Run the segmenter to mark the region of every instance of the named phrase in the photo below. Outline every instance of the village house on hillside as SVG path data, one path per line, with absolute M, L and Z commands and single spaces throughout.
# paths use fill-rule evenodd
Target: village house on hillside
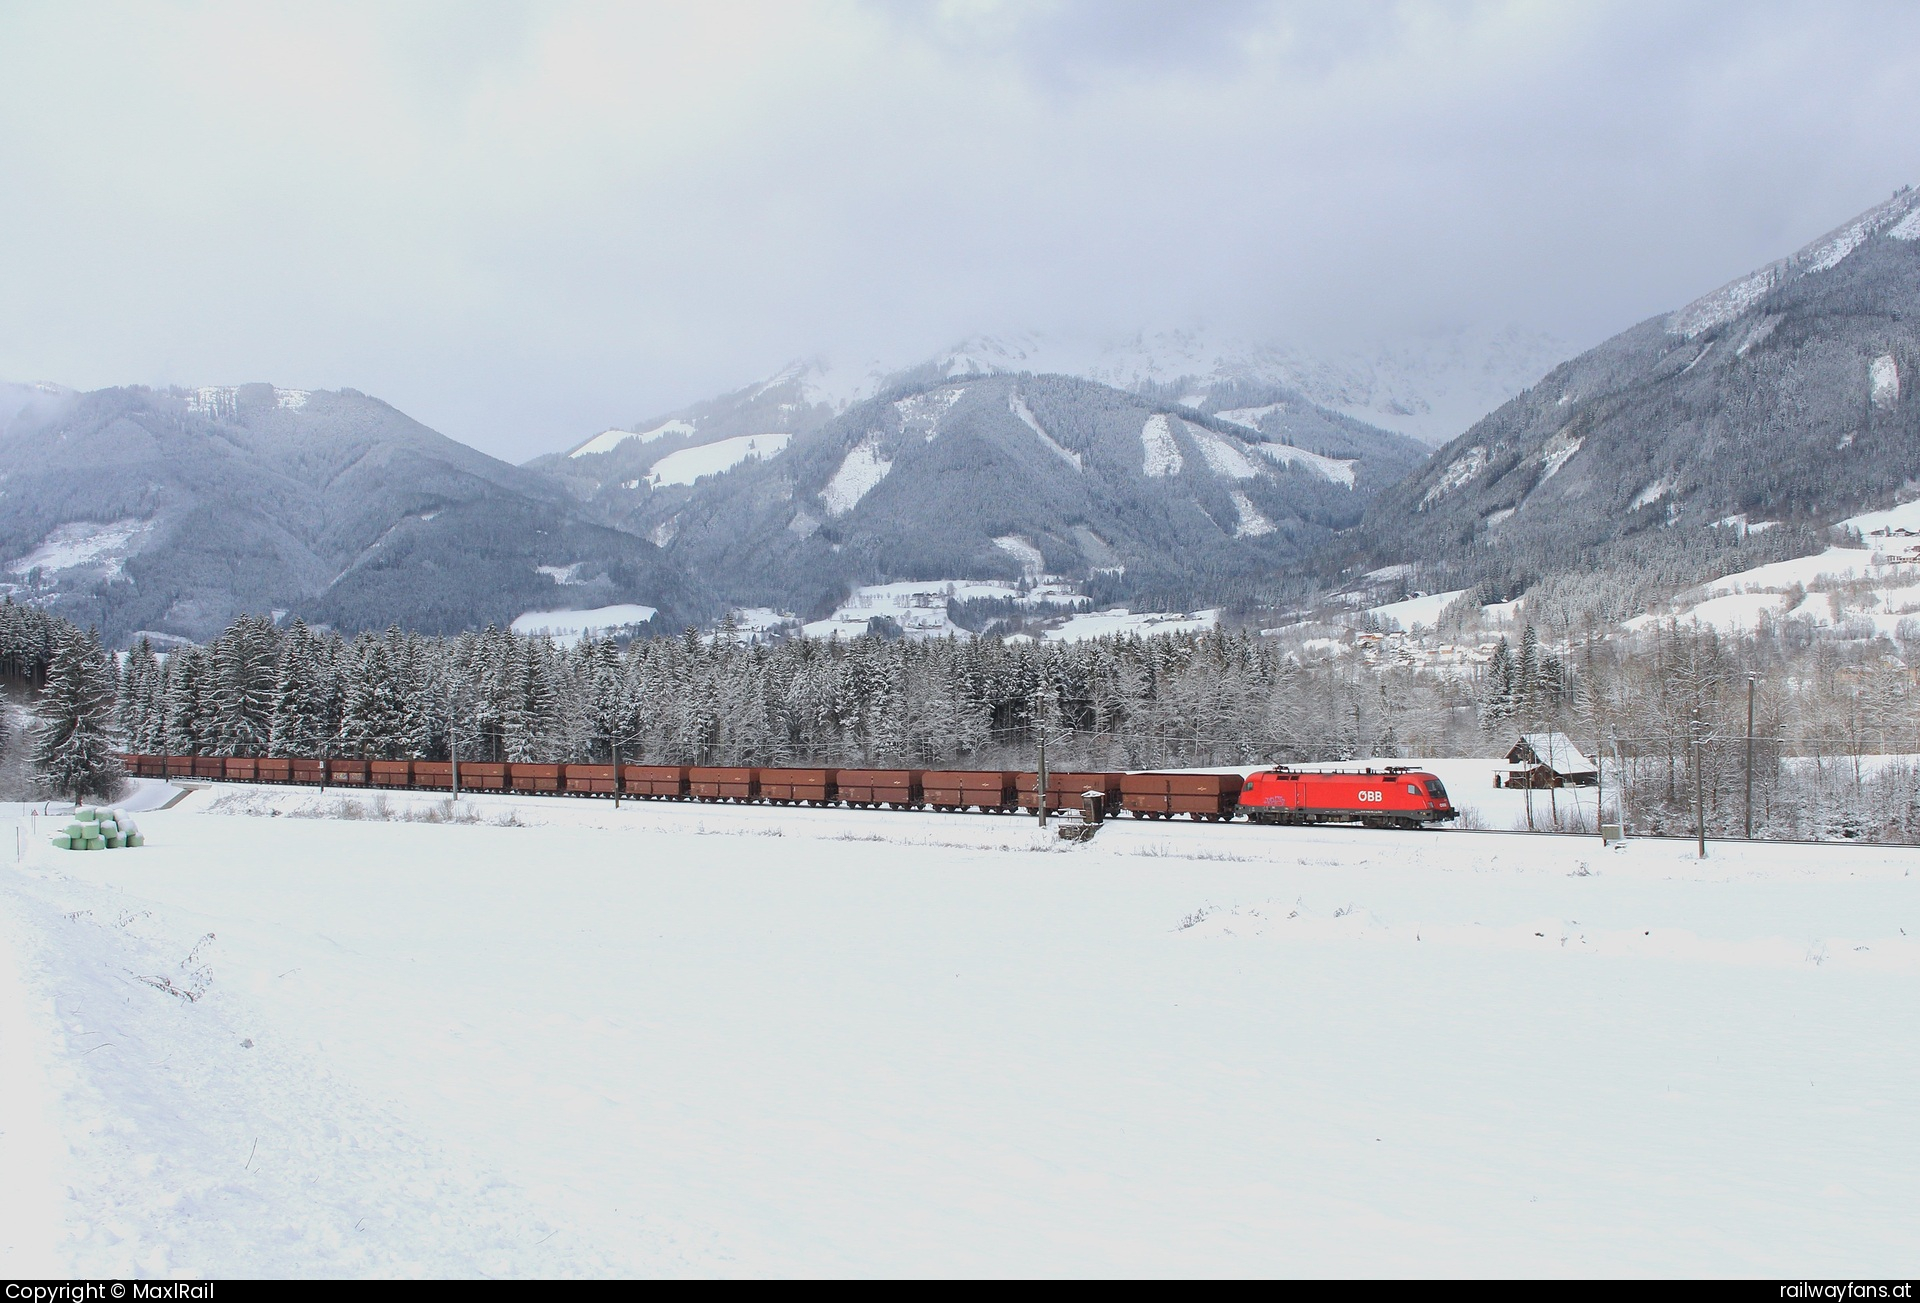
M 1599 780 L 1597 765 L 1583 754 L 1567 735 L 1557 732 L 1523 734 L 1505 757 L 1511 767 L 1503 775 L 1496 773 L 1496 786 L 1543 789 L 1571 786 L 1596 786 Z

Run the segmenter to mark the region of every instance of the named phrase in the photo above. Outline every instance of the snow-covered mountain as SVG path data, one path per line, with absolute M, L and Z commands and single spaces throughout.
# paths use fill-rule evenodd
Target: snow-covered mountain
M 1513 328 L 1459 328 L 1425 331 L 1365 348 L 1311 350 L 1291 343 L 1242 337 L 1202 327 L 1145 332 L 1114 340 L 1089 341 L 1029 334 L 974 337 L 942 355 L 936 363 L 947 374 L 1042 371 L 1083 376 L 1117 387 L 1204 407 L 1224 389 L 1262 387 L 1289 389 L 1313 404 L 1433 446 L 1443 443 L 1530 385 L 1572 350 L 1550 335 Z
M 4 438 L 12 428 L 45 421 L 70 407 L 78 397 L 77 391 L 56 384 L 44 382 L 25 384 L 0 380 L 0 438 Z
M 1920 492 L 1920 271 L 1920 193 L 1908 188 L 1803 248 L 1667 314 L 1641 323 L 1567 363 L 1461 435 L 1371 507 L 1367 537 L 1374 561 L 1517 558 L 1532 567 L 1565 567 L 1622 538 L 1639 534 L 1684 550 L 1690 530 L 1780 522 L 1819 525 Z
M 589 438 L 528 465 L 561 481 L 597 519 L 664 546 L 709 588 L 744 605 L 815 611 L 851 585 L 912 578 L 984 578 L 1016 572 L 992 542 L 998 535 L 1062 540 L 1048 572 L 1128 571 L 1130 592 L 1176 602 L 1211 601 L 1196 586 L 1200 574 L 1243 575 L 1307 555 L 1307 534 L 1344 529 L 1367 500 L 1417 464 L 1427 444 L 1460 429 L 1534 380 L 1561 354 L 1553 341 L 1517 331 L 1439 333 L 1392 348 L 1327 361 L 1294 348 L 1195 329 L 1104 340 L 1028 332 L 974 337 L 909 366 L 805 360 L 740 390 Z M 953 535 L 952 504 L 985 491 L 955 479 L 955 469 L 923 479 L 917 454 L 894 466 L 896 423 L 885 403 L 917 402 L 926 393 L 959 394 L 969 381 L 1008 390 L 1046 381 L 1056 423 L 1092 430 L 1114 409 L 1127 410 L 1135 444 L 1150 418 L 1167 420 L 1175 433 L 1191 428 L 1264 448 L 1252 457 L 1263 481 L 1288 465 L 1339 491 L 1315 504 L 1289 499 L 1274 515 L 1238 488 L 1199 510 L 1238 538 L 1217 557 L 1212 525 L 1191 539 L 1165 524 L 1167 486 L 1101 486 L 1068 507 L 1041 478 L 1016 474 L 991 494 L 1002 525 Z M 877 553 L 848 552 L 856 503 L 886 477 L 889 543 Z M 964 424 L 998 423 L 994 456 L 1037 439 L 1009 402 L 996 400 Z M 773 484 L 779 501 L 793 505 L 779 521 L 741 507 L 737 486 Z M 1218 467 L 1189 449 L 1190 475 L 1213 476 Z M 1070 544 L 1076 525 L 1107 542 L 1091 548 Z M 830 553 L 812 557 L 814 532 L 831 542 Z M 1241 517 L 1272 525 L 1234 533 Z M 1287 535 L 1287 542 L 1246 543 L 1270 533 Z M 981 485 L 996 482 L 983 452 Z M 951 551 L 928 550 L 931 539 L 947 539 Z M 1059 443 L 1070 458 L 1084 458 L 1085 450 Z M 1312 524 L 1305 534 L 1285 526 L 1287 520 Z
M 1072 377 L 956 367 L 946 358 L 890 380 L 886 391 L 832 416 L 826 401 L 809 401 L 810 374 L 800 370 L 631 432 L 611 432 L 532 465 L 564 480 L 609 522 L 657 541 L 687 572 L 730 603 L 814 615 L 832 609 L 853 586 L 903 580 L 1069 577 L 1117 599 L 1132 596 L 1185 604 L 1270 584 L 1337 532 L 1357 522 L 1367 500 L 1423 459 L 1420 445 L 1318 408 L 1286 390 L 1234 390 L 1238 405 L 1215 413 Z
M 1018 332 L 973 336 L 933 356 L 915 361 L 804 359 L 737 391 L 588 438 L 565 453 L 540 458 L 529 464 L 569 480 L 577 492 L 592 498 L 606 486 L 645 480 L 655 462 L 694 447 L 754 436 L 802 433 L 889 389 L 942 379 L 1027 373 L 1072 376 L 1208 412 L 1242 407 L 1249 392 L 1273 391 L 1293 409 L 1317 408 L 1436 447 L 1523 390 L 1566 356 L 1569 348 L 1550 336 L 1513 327 L 1436 329 L 1366 348 L 1314 352 L 1299 346 L 1193 327 L 1099 339 L 1063 333 Z
M 399 624 L 426 631 L 456 631 L 546 608 L 644 602 L 677 626 L 708 613 L 700 597 L 650 543 L 593 523 L 550 481 L 470 449 L 355 391 L 313 392 L 256 385 L 157 391 L 139 387 L 78 393 L 49 386 L 9 386 L 0 391 L 0 593 L 47 605 L 119 642 L 141 630 L 197 639 L 215 633 L 240 613 L 279 610 L 351 630 Z

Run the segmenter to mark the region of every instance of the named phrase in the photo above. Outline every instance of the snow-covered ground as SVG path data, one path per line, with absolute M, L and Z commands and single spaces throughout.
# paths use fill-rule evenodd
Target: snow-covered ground
M 1073 615 L 1060 626 L 1043 633 L 1044 641 L 1073 641 L 1110 636 L 1204 632 L 1217 627 L 1219 615 L 1218 608 L 1191 612 L 1131 612 L 1128 608 L 1119 607 Z
M 695 427 L 686 421 L 675 419 L 644 431 L 608 430 L 594 437 L 568 455 L 573 458 L 610 452 L 624 443 L 634 440 L 644 444 L 663 438 L 696 434 Z
M 995 580 L 945 579 L 895 582 L 860 587 L 828 617 L 805 624 L 803 631 L 808 637 L 849 639 L 866 633 L 869 621 L 876 616 L 893 619 L 910 638 L 973 637 L 970 632 L 953 623 L 946 610 L 949 600 L 1016 600 L 1040 613 L 1055 607 L 1070 609 L 1079 599 L 1069 583 L 1041 578 L 1023 594 L 1015 585 Z
M 1117 823 L 1080 848 L 1042 837 L 1027 819 L 483 798 L 464 805 L 482 823 L 315 819 L 342 798 L 301 789 L 213 788 L 141 818 L 148 848 L 85 856 L 36 845 L 0 873 L 0 1149 L 4 1271 L 90 1274 L 1618 1274 L 1909 1275 L 1920 1178 L 1920 910 L 1911 850 L 1815 848 L 1640 842 L 1605 852 L 1592 839 Z M 394 797 L 388 812 L 434 813 L 437 800 Z
M 1409 631 L 1422 627 L 1430 629 L 1437 624 L 1441 615 L 1449 605 L 1465 594 L 1466 590 L 1452 590 L 1403 600 L 1368 608 L 1367 613 Z
M 670 454 L 654 463 L 647 477 L 656 487 L 668 485 L 691 485 L 703 477 L 722 473 L 751 458 L 769 459 L 783 451 L 792 438 L 790 433 L 776 432 L 718 440 L 712 443 L 684 449 Z
M 525 635 L 544 634 L 565 646 L 577 642 L 586 634 L 625 629 L 651 620 L 657 612 L 656 608 L 639 604 L 617 604 L 598 608 L 528 612 L 515 618 L 511 624 L 512 632 Z
M 105 523 L 84 521 L 61 525 L 48 534 L 32 552 L 8 562 L 5 569 L 10 573 L 25 574 L 36 569 L 55 572 L 85 567 L 100 567 L 108 578 L 116 578 L 122 573 L 126 560 L 145 544 L 153 528 L 152 521 L 132 517 Z
M 1773 563 L 1725 576 L 1680 597 L 1667 611 L 1653 612 L 1625 621 L 1625 627 L 1638 630 L 1670 617 L 1734 631 L 1753 630 L 1764 615 L 1779 619 L 1805 619 L 1821 627 L 1836 626 L 1852 618 L 1879 635 L 1896 637 L 1901 621 L 1920 612 L 1920 562 L 1911 543 L 1897 538 L 1870 538 L 1868 548 L 1831 547 L 1814 555 Z M 1834 604 L 1837 589 L 1841 605 Z

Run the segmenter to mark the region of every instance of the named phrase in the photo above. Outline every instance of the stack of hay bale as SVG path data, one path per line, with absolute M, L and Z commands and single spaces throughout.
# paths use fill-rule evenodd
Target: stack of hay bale
M 55 848 L 77 850 L 136 848 L 144 845 L 144 838 L 123 811 L 81 807 L 74 812 L 74 821 L 51 839 Z

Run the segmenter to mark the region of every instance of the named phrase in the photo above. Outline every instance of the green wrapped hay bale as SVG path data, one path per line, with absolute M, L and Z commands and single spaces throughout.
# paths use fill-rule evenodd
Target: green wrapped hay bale
M 65 832 L 69 837 L 83 837 L 87 835 L 86 830 L 86 825 L 76 821 L 67 825 Z
M 97 826 L 99 836 L 108 837 L 116 835 L 121 831 L 116 823 L 109 821 L 101 821 Z
M 74 817 L 83 822 L 97 822 L 99 818 L 99 813 L 97 809 L 89 807 L 79 807 L 74 813 Z
M 65 850 L 71 848 L 71 838 L 65 834 L 57 834 L 52 837 L 51 841 L 54 848 Z
M 98 836 L 93 836 L 86 839 L 86 849 L 91 851 L 104 850 L 106 844 L 104 839 Z
M 136 848 L 144 846 L 144 835 L 135 833 L 126 838 L 126 843 L 129 848 Z
M 106 848 L 109 849 L 119 849 L 123 848 L 123 838 L 116 834 L 108 836 L 104 839 Z

